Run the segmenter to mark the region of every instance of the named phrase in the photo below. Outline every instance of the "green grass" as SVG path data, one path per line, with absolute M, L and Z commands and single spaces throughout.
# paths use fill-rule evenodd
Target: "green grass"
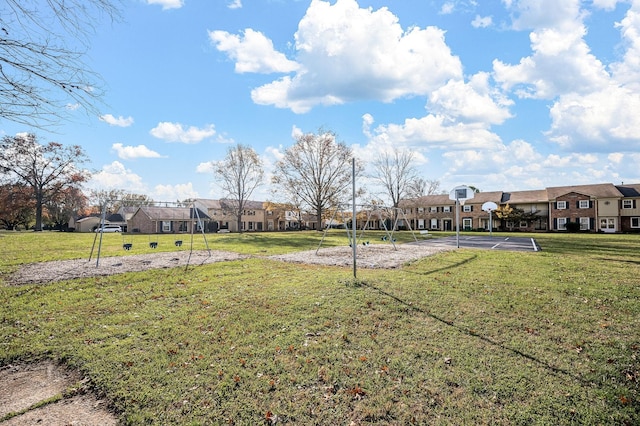
M 85 373 L 96 390 L 104 394 L 125 424 L 281 424 L 436 424 L 581 425 L 638 424 L 640 418 L 640 235 L 535 234 L 544 251 L 533 254 L 460 249 L 414 262 L 396 270 L 360 270 L 354 282 L 349 268 L 293 265 L 269 260 L 259 255 L 317 248 L 322 233 L 215 235 L 208 240 L 212 248 L 258 255 L 251 259 L 184 269 L 167 269 L 38 285 L 0 287 L 0 364 L 46 358 L 59 359 Z M 5 233 L 0 236 L 0 271 L 7 272 L 24 262 L 87 256 L 93 236 L 47 233 Z M 107 244 L 110 254 L 127 255 L 121 248 L 122 236 Z M 331 234 L 326 245 L 346 244 L 346 235 Z M 172 248 L 173 236 L 157 248 Z M 398 240 L 411 239 L 402 233 Z

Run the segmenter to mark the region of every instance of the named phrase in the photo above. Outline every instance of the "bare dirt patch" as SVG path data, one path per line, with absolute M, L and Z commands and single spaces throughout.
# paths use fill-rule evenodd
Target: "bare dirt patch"
M 357 266 L 361 268 L 381 268 L 386 269 L 397 268 L 407 263 L 447 250 L 446 248 L 438 247 L 417 243 L 409 243 L 405 244 L 383 244 L 361 245 L 356 246 Z M 271 259 L 297 263 L 316 264 L 330 266 L 353 266 L 353 248 L 348 246 L 339 246 L 341 247 L 322 248 L 315 250 L 270 256 Z
M 120 273 L 141 271 L 152 269 L 172 268 L 190 265 L 194 266 L 218 262 L 242 259 L 248 256 L 226 251 L 205 251 L 186 251 L 168 252 L 101 258 L 97 267 L 95 258 L 90 261 L 82 259 L 43 262 L 24 265 L 8 278 L 8 283 L 15 285 L 34 283 L 46 283 L 69 279 L 97 276 L 106 276 Z

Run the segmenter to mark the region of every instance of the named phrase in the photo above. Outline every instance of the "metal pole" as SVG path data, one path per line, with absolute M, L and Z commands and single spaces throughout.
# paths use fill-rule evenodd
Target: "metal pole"
M 101 219 L 99 227 L 100 232 L 99 241 L 98 251 L 96 261 L 96 268 L 99 267 L 99 266 L 101 251 L 102 240 L 104 231 L 104 224 L 106 217 L 106 212 L 107 202 L 105 199 L 105 203 L 103 206 L 101 214 Z
M 457 248 L 459 248 L 459 217 L 460 213 L 459 212 L 460 208 L 460 204 L 458 199 L 456 196 L 456 240 Z
M 355 158 L 352 158 L 352 215 L 352 236 L 353 234 L 352 242 L 353 264 L 353 271 L 354 279 L 357 278 L 357 266 L 356 227 L 356 195 L 355 166 Z
M 490 220 L 489 219 L 490 234 L 490 238 L 492 235 L 492 210 L 489 210 Z

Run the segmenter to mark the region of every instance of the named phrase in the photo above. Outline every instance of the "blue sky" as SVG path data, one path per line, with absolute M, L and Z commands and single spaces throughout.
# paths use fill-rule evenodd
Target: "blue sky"
M 278 200 L 269 191 L 268 179 L 274 164 L 299 132 L 316 132 L 320 127 L 334 131 L 368 165 L 381 153 L 395 147 L 414 151 L 418 170 L 425 179 L 439 179 L 443 191 L 459 185 L 472 185 L 484 191 L 540 189 L 549 186 L 613 182 L 640 183 L 640 1 L 592 0 L 417 1 L 413 0 L 123 0 L 123 22 L 105 22 L 91 39 L 87 62 L 104 79 L 106 95 L 98 118 L 80 112 L 48 133 L 1 121 L 0 130 L 5 136 L 32 130 L 41 140 L 83 145 L 96 172 L 88 187 L 100 189 L 123 189 L 165 201 L 194 197 L 223 198 L 214 178 L 210 162 L 221 160 L 231 144 L 251 145 L 263 159 L 268 182 L 252 198 Z

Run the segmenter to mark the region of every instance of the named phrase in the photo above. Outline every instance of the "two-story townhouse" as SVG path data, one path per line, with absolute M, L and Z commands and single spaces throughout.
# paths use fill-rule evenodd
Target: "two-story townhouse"
M 502 201 L 503 195 L 503 191 L 494 191 L 492 192 L 483 192 L 475 193 L 473 198 L 466 201 L 460 208 L 460 222 L 461 230 L 466 230 L 481 229 L 488 230 L 490 220 L 488 212 L 482 210 L 482 206 L 488 202 L 492 202 L 499 206 Z
M 640 232 L 640 184 L 623 185 L 615 186 L 624 197 L 619 201 L 620 221 L 620 230 L 623 232 Z
M 425 195 L 424 196 L 411 200 L 402 201 L 400 205 L 403 210 L 409 218 L 413 230 L 421 230 L 425 229 L 450 231 L 454 229 L 455 223 L 455 202 L 449 199 L 448 195 L 444 194 Z
M 545 231 L 548 229 L 549 217 L 549 205 L 547 191 L 546 190 L 534 190 L 522 191 L 504 192 L 502 199 L 502 205 L 508 204 L 511 208 L 522 210 L 523 216 L 517 219 L 507 219 L 501 222 L 502 228 L 506 230 L 516 230 L 533 232 L 534 231 Z
M 576 222 L 580 224 L 580 230 L 594 232 L 617 232 L 619 228 L 619 212 L 618 205 L 622 195 L 614 184 L 604 184 L 569 186 L 548 188 L 550 228 L 552 230 L 566 230 L 567 222 Z

